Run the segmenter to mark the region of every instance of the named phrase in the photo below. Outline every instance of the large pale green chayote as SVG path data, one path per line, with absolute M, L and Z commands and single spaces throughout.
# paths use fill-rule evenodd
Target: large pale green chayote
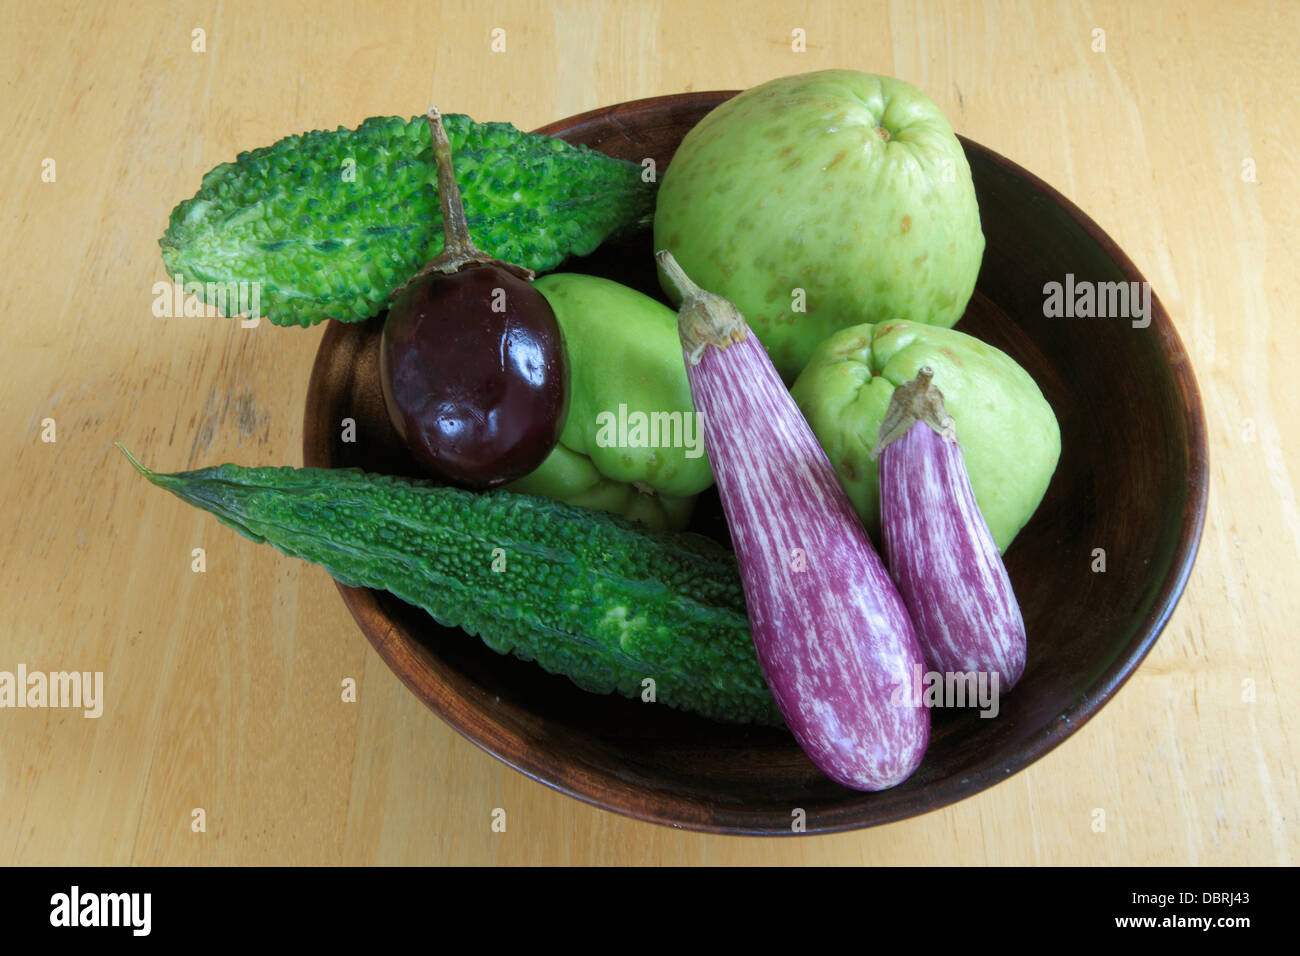
M 787 384 L 799 373 L 820 340 L 846 325 L 904 319 L 950 328 L 959 320 L 974 288 L 985 246 L 973 184 L 962 146 L 938 106 L 905 81 L 851 70 L 829 70 L 775 79 L 752 88 L 717 107 L 688 132 L 663 175 L 654 218 L 655 249 L 668 249 L 697 284 L 732 301 L 746 317 Z M 676 291 L 660 273 L 666 294 L 676 303 Z
M 879 544 L 880 524 L 877 464 L 870 457 L 894 388 L 913 379 L 921 368 L 929 365 L 953 422 L 975 496 L 999 549 L 1004 551 L 1034 512 L 1047 489 L 1060 455 L 1060 432 L 1054 413 L 1031 376 L 1005 353 L 965 333 L 915 323 L 895 322 L 845 328 L 822 342 L 790 390 L 833 465 L 865 526 Z
M 512 491 L 542 495 L 574 504 L 621 514 L 657 530 L 679 530 L 688 524 L 696 495 L 714 482 L 703 444 L 702 422 L 695 414 L 674 312 L 656 300 L 611 280 L 583 274 L 551 273 L 533 283 L 551 305 L 564 336 L 570 369 L 570 404 L 559 444 L 537 470 L 505 487 Z

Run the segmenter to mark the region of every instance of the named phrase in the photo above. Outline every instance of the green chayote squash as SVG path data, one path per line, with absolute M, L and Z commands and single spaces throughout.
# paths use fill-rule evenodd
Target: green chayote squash
M 965 333 L 916 323 L 894 322 L 847 327 L 823 340 L 792 387 L 791 392 L 837 472 L 864 525 L 879 543 L 880 525 L 877 465 L 870 456 L 894 388 L 914 378 L 921 367 L 929 366 L 954 424 L 975 497 L 999 550 L 1005 550 L 1036 509 L 1048 487 L 1060 454 L 1060 432 L 1054 413 L 1031 376 L 1005 353 Z
M 658 530 L 684 528 L 690 519 L 695 496 L 714 482 L 704 448 L 701 420 L 695 415 L 678 335 L 676 314 L 665 305 L 635 290 L 603 278 L 580 274 L 550 273 L 533 283 L 553 307 L 564 336 L 570 365 L 570 405 L 559 444 L 536 471 L 506 486 L 511 491 L 542 495 L 571 504 L 618 513 Z

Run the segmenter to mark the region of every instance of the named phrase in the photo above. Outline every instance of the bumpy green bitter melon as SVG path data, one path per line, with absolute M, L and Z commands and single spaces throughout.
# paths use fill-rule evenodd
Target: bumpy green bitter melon
M 461 627 L 499 652 L 530 660 L 592 692 L 641 696 L 645 677 L 654 679 L 657 703 L 729 722 L 782 723 L 758 663 L 734 554 L 700 535 L 647 533 L 618 517 L 535 496 L 499 491 L 479 493 L 351 469 L 246 468 L 230 464 L 177 474 L 157 474 L 130 459 L 148 479 L 252 539 L 320 565 L 345 585 L 383 589 L 424 610 L 443 625 Z
M 248 151 L 206 173 L 198 194 L 175 207 L 160 246 L 169 275 L 216 290 L 226 283 L 259 282 L 261 312 L 275 325 L 309 325 L 330 318 L 351 322 L 365 319 L 384 309 L 393 291 L 442 249 L 443 229 L 427 118 L 371 117 L 354 130 L 314 131 L 285 138 L 268 147 Z M 476 123 L 462 114 L 443 114 L 470 230 L 476 245 L 490 255 L 544 273 L 569 256 L 590 254 L 610 234 L 647 218 L 653 209 L 655 184 L 643 182 L 641 166 L 551 137 L 522 132 L 508 123 Z

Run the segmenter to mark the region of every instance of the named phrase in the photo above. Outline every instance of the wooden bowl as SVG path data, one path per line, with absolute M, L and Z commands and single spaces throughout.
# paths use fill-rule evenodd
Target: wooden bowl
M 983 720 L 976 710 L 934 710 L 931 746 L 919 770 L 899 787 L 880 793 L 855 793 L 818 773 L 786 730 L 733 727 L 632 700 L 588 694 L 531 664 L 497 654 L 463 632 L 439 627 L 429 616 L 383 592 L 339 586 L 345 602 L 381 657 L 436 714 L 475 744 L 542 783 L 605 809 L 680 828 L 744 834 L 790 834 L 796 808 L 806 812 L 806 833 L 840 831 L 899 820 L 950 804 L 1004 780 L 1066 740 L 1116 692 L 1152 647 L 1182 592 L 1200 540 L 1207 492 L 1207 449 L 1201 403 L 1187 356 L 1165 310 L 1153 295 L 1150 327 L 1137 329 L 1126 319 L 1044 318 L 1044 283 L 1055 281 L 1145 281 L 1128 258 L 1096 224 L 1051 187 L 998 154 L 965 139 L 987 243 L 976 292 L 959 327 L 1007 352 L 1031 373 L 1059 418 L 1063 451 L 1045 500 L 1005 555 L 1029 634 L 1027 670 L 1016 688 L 1002 698 L 1000 716 Z M 307 466 L 364 468 L 390 474 L 419 474 L 388 424 L 378 378 L 379 317 L 363 324 L 331 323 L 310 376 L 303 455 Z M 641 100 L 583 114 L 538 130 L 636 162 L 653 156 L 661 175 L 685 133 L 733 92 L 705 92 Z M 662 299 L 655 276 L 649 232 L 622 239 L 562 268 L 607 276 Z M 694 528 L 728 541 L 719 501 L 712 490 L 699 503 Z M 341 422 L 356 420 L 356 442 L 341 442 Z M 1105 550 L 1106 572 L 1093 572 L 1094 548 Z

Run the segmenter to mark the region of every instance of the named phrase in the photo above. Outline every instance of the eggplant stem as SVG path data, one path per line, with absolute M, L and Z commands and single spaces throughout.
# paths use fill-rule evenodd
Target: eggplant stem
M 469 230 L 460 190 L 455 176 L 450 143 L 439 111 L 436 106 L 431 106 L 427 115 L 437 173 L 439 199 L 444 229 L 444 246 L 439 254 L 393 293 L 394 296 L 413 281 L 431 274 L 451 275 L 464 269 L 479 266 L 493 266 L 502 268 L 523 279 L 531 282 L 535 275 L 532 270 L 491 257 L 474 245 Z
M 707 346 L 712 345 L 722 351 L 732 344 L 742 342 L 749 336 L 750 329 L 743 316 L 733 303 L 698 286 L 685 272 L 669 250 L 664 249 L 656 252 L 656 260 L 683 299 L 678 315 L 678 329 L 682 344 L 691 365 L 698 364 Z
M 455 177 L 450 144 L 440 113 L 436 106 L 431 106 L 427 115 L 436 165 L 440 204 L 443 220 L 445 238 L 443 254 L 438 258 L 471 257 L 483 255 L 472 242 L 465 215 L 462 197 Z
M 924 423 L 942 437 L 956 444 L 957 440 L 954 421 L 946 410 L 941 391 L 932 384 L 933 368 L 926 366 L 920 369 L 915 379 L 895 388 L 888 408 L 879 428 L 876 443 L 871 453 L 871 460 L 876 460 L 887 446 L 907 434 L 917 422 Z

